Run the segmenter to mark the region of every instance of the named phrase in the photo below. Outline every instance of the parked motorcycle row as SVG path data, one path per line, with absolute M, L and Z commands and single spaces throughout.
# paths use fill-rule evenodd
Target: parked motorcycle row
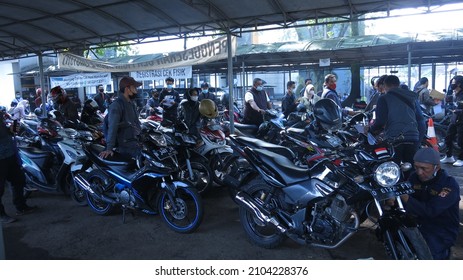
M 114 157 L 104 159 L 98 156 L 104 149 L 104 138 L 98 125 L 81 123 L 60 123 L 52 116 L 36 120 L 36 124 L 24 122 L 24 132 L 18 135 L 19 150 L 29 186 L 42 191 L 67 193 L 77 204 L 86 205 L 96 214 L 107 215 L 119 210 L 124 220 L 128 211 L 140 211 L 149 215 L 159 215 L 165 224 L 176 233 L 191 233 L 200 226 L 204 211 L 200 194 L 218 185 L 227 187 L 232 199 L 239 207 L 240 221 L 247 236 L 254 245 L 273 249 L 289 238 L 301 244 L 331 249 L 339 247 L 361 229 L 360 225 L 368 219 L 374 223 L 378 240 L 383 243 L 387 254 L 393 259 L 432 259 L 431 254 L 414 221 L 404 210 L 399 195 L 412 193 L 413 189 L 403 178 L 403 173 L 411 168 L 409 162 L 399 166 L 392 161 L 394 151 L 393 144 L 363 133 L 363 127 L 369 123 L 369 115 L 361 113 L 343 122 L 334 122 L 328 127 L 317 128 L 317 114 L 324 114 L 315 107 L 312 113 L 294 113 L 286 120 L 278 110 L 268 110 L 263 114 L 264 122 L 259 126 L 240 124 L 240 114 L 235 114 L 235 134 L 229 134 L 226 112 L 222 112 L 217 119 L 205 119 L 200 131 L 201 142 L 191 136 L 184 123 L 179 121 L 170 127 L 163 127 L 161 120 L 143 119 L 140 141 L 142 152 L 137 159 L 124 158 L 116 153 Z M 326 99 L 319 106 L 333 101 Z

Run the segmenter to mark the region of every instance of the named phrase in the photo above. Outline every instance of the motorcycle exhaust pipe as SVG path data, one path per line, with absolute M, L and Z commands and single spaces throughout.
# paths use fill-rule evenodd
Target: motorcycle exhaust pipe
M 114 204 L 116 203 L 116 201 L 105 196 L 97 193 L 90 187 L 90 183 L 80 174 L 76 174 L 78 175 L 74 176 L 74 182 L 76 182 L 80 188 L 81 188 L 86 191 L 92 196 L 97 199 L 101 200 L 107 203 Z
M 239 205 L 244 207 L 255 215 L 256 218 L 263 223 L 267 224 L 271 223 L 282 233 L 284 233 L 288 230 L 280 224 L 280 223 L 275 217 L 271 216 L 270 212 L 254 202 L 254 199 L 248 194 L 244 192 L 238 192 L 235 197 L 238 204 Z

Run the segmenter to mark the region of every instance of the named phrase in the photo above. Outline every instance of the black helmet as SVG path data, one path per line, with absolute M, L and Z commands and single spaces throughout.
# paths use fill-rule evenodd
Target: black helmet
M 89 114 L 93 114 L 95 112 L 99 109 L 99 107 L 96 101 L 92 99 L 89 99 L 84 102 L 84 106 L 83 110 Z
M 341 128 L 342 124 L 342 112 L 339 106 L 332 100 L 328 98 L 323 98 L 316 102 L 313 109 L 314 118 L 321 127 L 326 130 L 337 130 Z
M 34 110 L 34 114 L 37 116 L 41 116 L 43 112 L 41 108 L 39 107 L 38 107 Z

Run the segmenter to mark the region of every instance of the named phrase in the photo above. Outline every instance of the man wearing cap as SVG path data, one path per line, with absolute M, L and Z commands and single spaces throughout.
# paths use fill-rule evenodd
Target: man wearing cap
M 414 156 L 414 163 L 415 171 L 411 175 L 409 180 L 413 185 L 415 192 L 410 195 L 402 195 L 401 197 L 406 211 L 411 214 L 416 216 L 421 226 L 419 228 L 430 249 L 434 259 L 448 259 L 450 256 L 450 249 L 455 243 L 458 235 L 459 227 L 459 211 L 460 191 L 459 186 L 455 179 L 440 167 L 440 156 L 438 152 L 431 147 L 419 149 Z
M 119 153 L 128 157 L 137 157 L 141 150 L 138 140 L 139 135 L 141 131 L 141 124 L 138 118 L 135 101 L 137 93 L 137 88 L 143 84 L 136 81 L 132 77 L 124 76 L 119 83 L 119 88 L 120 92 L 116 100 L 110 104 L 107 122 L 107 126 L 106 141 L 107 145 L 106 150 L 100 153 L 101 158 L 105 158 L 113 155 L 113 150 L 116 149 Z
M 201 85 L 201 91 L 199 95 L 199 101 L 203 100 L 204 99 L 209 99 L 215 102 L 216 104 L 216 98 L 215 94 L 209 91 L 209 86 L 207 82 L 203 82 Z

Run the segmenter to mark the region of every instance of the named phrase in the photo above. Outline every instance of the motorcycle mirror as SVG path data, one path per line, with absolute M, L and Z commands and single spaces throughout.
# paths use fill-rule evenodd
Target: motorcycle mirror
M 412 164 L 408 162 L 405 162 L 401 164 L 401 170 L 402 172 L 406 172 L 412 169 Z
M 301 120 L 301 121 L 305 121 L 307 119 L 307 115 L 305 112 L 303 115 L 302 113 Z

